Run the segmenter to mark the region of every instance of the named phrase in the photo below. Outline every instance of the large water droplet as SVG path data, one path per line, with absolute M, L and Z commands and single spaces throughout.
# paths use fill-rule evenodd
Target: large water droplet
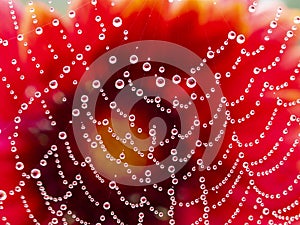
M 32 169 L 31 172 L 31 177 L 35 179 L 37 179 L 41 177 L 41 171 L 38 169 Z
M 119 17 L 115 17 L 113 20 L 113 26 L 118 27 L 120 27 L 122 24 L 122 19 Z
M 0 191 L 0 201 L 4 201 L 7 197 L 7 195 L 5 191 L 1 190 Z

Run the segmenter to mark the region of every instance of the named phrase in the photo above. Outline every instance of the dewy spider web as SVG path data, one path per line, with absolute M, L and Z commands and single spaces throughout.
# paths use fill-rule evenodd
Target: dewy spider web
M 263 61 L 260 56 L 269 51 L 268 44 L 279 29 L 287 29 L 279 24 L 283 11 L 280 7 L 264 32 L 263 42 L 255 43 L 255 48 L 247 46 L 247 35 L 233 30 L 228 31 L 207 49 L 202 49 L 202 58 L 191 58 L 188 48 L 167 41 L 131 40 L 133 30 L 121 15 L 107 15 L 97 8 L 103 3 L 92 0 L 86 3 L 92 10 L 90 16 L 97 27 L 95 39 L 82 27 L 89 24 L 74 23 L 73 37 L 62 25 L 66 18 L 57 18 L 53 7 L 48 10 L 54 16 L 48 25 L 38 26 L 29 33 L 21 33 L 9 39 L 0 39 L 1 49 L 13 48 L 11 43 L 15 40 L 26 50 L 26 55 L 16 59 L 7 54 L 7 63 L 13 71 L 0 64 L 1 87 L 9 100 L 9 105 L 16 105 L 15 111 L 11 111 L 13 121 L 1 124 L 2 152 L 9 152 L 15 160 L 7 165 L 1 158 L 1 168 L 10 167 L 17 171 L 13 178 L 3 175 L 7 182 L 0 184 L 0 216 L 3 224 L 239 224 L 292 224 L 299 220 L 299 186 L 300 174 L 295 170 L 287 169 L 287 164 L 296 162 L 299 155 L 299 99 L 292 100 L 280 94 L 290 87 L 297 87 L 300 62 L 296 63 L 291 73 L 284 76 L 282 80 L 274 80 L 272 74 L 278 67 L 297 31 L 300 17 L 296 16 L 281 39 L 274 58 Z M 256 60 L 246 80 L 236 72 L 246 61 Z M 33 24 L 39 25 L 40 14 L 34 3 L 29 2 L 29 11 Z M 14 10 L 15 4 L 11 0 L 7 3 L 15 30 L 19 30 L 18 18 Z M 229 58 L 224 71 L 217 71 L 213 65 L 219 57 Z M 45 39 L 46 49 L 34 47 L 40 45 L 28 35 Z M 25 86 L 22 95 L 11 74 L 18 75 L 20 84 Z M 80 13 L 80 9 L 68 11 L 68 16 L 71 21 Z M 255 14 L 259 5 L 255 2 L 248 7 L 249 14 Z M 280 184 L 276 177 L 282 171 L 289 177 Z M 235 83 L 234 97 L 228 94 L 229 83 Z M 49 34 L 57 39 L 63 46 L 46 40 Z M 108 40 L 115 35 L 120 35 L 122 40 L 115 43 Z M 85 34 L 89 39 L 82 47 L 80 42 Z M 118 7 L 118 2 L 109 2 L 109 8 Z M 154 14 L 146 13 L 149 24 Z M 12 188 L 7 184 L 11 178 L 15 184 Z M 42 54 L 52 58 L 43 62 Z M 51 79 L 43 77 L 50 70 Z M 41 78 L 29 77 L 36 72 Z M 21 64 L 24 57 L 29 59 L 25 64 Z M 30 220 L 24 221 L 23 211 Z M 231 54 L 232 47 L 239 50 Z M 105 43 L 100 48 L 97 42 Z M 177 3 L 169 1 L 170 6 Z M 211 2 L 212 7 L 219 4 Z

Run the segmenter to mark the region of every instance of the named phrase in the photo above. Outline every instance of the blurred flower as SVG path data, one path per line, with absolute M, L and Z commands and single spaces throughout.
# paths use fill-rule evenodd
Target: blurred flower
M 0 166 L 2 173 L 0 177 L 0 217 L 5 224 L 173 224 L 215 224 L 296 224 L 299 219 L 300 171 L 299 132 L 300 117 L 299 67 L 299 13 L 275 4 L 269 5 L 245 0 L 187 1 L 126 0 L 114 1 L 74 1 L 64 16 L 57 14 L 55 9 L 38 2 L 29 2 L 25 9 L 13 2 L 1 0 L 0 14 L 4 22 L 0 28 L 0 93 L 2 97 L 0 105 Z M 113 158 L 141 166 L 154 162 L 147 151 L 148 158 L 140 156 L 116 139 L 113 131 L 102 125 L 105 119 L 111 120 L 112 102 L 120 90 L 114 87 L 119 78 L 124 78 L 123 71 L 128 70 L 133 81 L 146 77 L 156 77 L 160 74 L 170 81 L 175 73 L 182 73 L 182 82 L 177 85 L 191 96 L 186 107 L 193 105 L 198 109 L 201 127 L 199 141 L 193 152 L 189 161 L 177 174 L 158 184 L 134 187 L 118 184 L 108 180 L 90 163 L 90 159 L 83 157 L 76 144 L 72 128 L 72 104 L 77 85 L 89 65 L 111 49 L 131 42 L 143 40 L 160 40 L 174 43 L 189 49 L 203 59 L 202 63 L 208 65 L 224 95 L 223 104 L 226 109 L 226 131 L 221 149 L 212 164 L 203 171 L 199 170 L 200 162 L 208 140 L 211 127 L 210 121 L 213 115 L 207 108 L 209 93 L 203 93 L 202 87 L 188 88 L 186 82 L 191 75 L 186 74 L 171 65 L 162 65 L 158 62 L 152 62 L 149 74 L 142 69 L 143 61 L 119 71 L 104 84 L 105 94 L 98 101 L 96 109 L 96 124 L 99 120 L 98 132 L 101 136 L 99 141 L 113 157 L 97 162 L 101 164 Z M 180 122 L 188 120 L 175 113 L 165 117 L 161 106 L 175 108 L 175 103 L 162 100 L 156 106 L 155 98 L 162 93 L 158 92 L 157 96 L 149 96 L 150 105 L 140 102 L 130 111 L 135 117 L 130 133 L 143 140 L 149 137 L 149 123 L 153 117 L 161 117 L 167 125 L 167 131 L 171 131 L 174 125 L 180 130 Z M 180 138 L 174 133 L 175 137 L 155 148 L 154 156 L 160 161 L 172 152 Z M 180 92 L 175 88 L 166 94 L 182 101 Z M 126 127 L 120 119 L 119 126 Z M 107 168 L 108 173 L 114 168 Z

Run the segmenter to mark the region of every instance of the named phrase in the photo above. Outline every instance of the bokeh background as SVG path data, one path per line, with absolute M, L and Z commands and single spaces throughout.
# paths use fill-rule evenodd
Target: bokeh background
M 68 1 L 70 0 L 39 0 L 39 1 L 47 3 L 50 3 L 55 9 L 61 13 L 65 13 L 68 6 Z M 299 8 L 300 10 L 300 0 L 280 0 L 283 2 L 288 6 L 292 8 Z M 25 4 L 29 1 L 27 0 L 20 0 Z M 275 0 L 260 0 L 263 1 L 277 1 Z

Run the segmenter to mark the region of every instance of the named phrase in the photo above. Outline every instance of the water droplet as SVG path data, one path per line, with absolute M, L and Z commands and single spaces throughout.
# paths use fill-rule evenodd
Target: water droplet
M 54 26 L 58 26 L 60 22 L 59 21 L 58 19 L 54 19 L 52 22 L 53 27 Z
M 0 190 L 0 201 L 2 201 L 6 200 L 7 196 L 6 192 L 2 190 Z
M 119 17 L 115 17 L 113 20 L 113 26 L 118 27 L 120 27 L 122 24 L 122 19 Z
M 110 181 L 109 186 L 110 189 L 115 189 L 116 187 L 116 182 L 114 181 Z
M 72 115 L 76 117 L 78 117 L 80 114 L 80 110 L 76 109 L 73 109 L 72 111 Z
M 73 10 L 69 11 L 69 15 L 68 13 L 69 17 L 70 18 L 74 18 L 76 14 L 77 13 Z
M 143 69 L 146 73 L 147 72 L 151 70 L 151 64 L 148 62 L 147 62 L 143 64 Z
M 165 71 L 165 69 L 162 65 L 159 69 L 160 74 L 161 73 L 164 73 Z
M 123 89 L 125 85 L 124 81 L 122 79 L 118 79 L 117 81 L 116 79 L 115 86 L 117 89 Z
M 236 38 L 236 33 L 234 31 L 230 31 L 228 34 L 228 39 L 232 40 Z
M 98 36 L 99 40 L 104 40 L 105 39 L 105 35 L 106 34 L 103 33 L 99 34 L 99 38 Z
M 66 74 L 70 72 L 70 66 L 64 66 L 63 68 L 63 72 Z
M 24 37 L 24 35 L 22 34 L 18 34 L 17 38 L 19 42 L 20 41 L 23 41 Z
M 156 80 L 156 86 L 159 87 L 164 87 L 166 82 L 165 79 L 166 78 L 161 77 L 157 77 Z
M 67 136 L 66 132 L 63 131 L 59 132 L 59 136 L 58 134 L 59 139 L 64 140 L 68 137 Z
M 37 35 L 41 35 L 43 32 L 43 28 L 41 27 L 37 27 L 35 31 Z
M 53 80 L 49 82 L 49 87 L 52 89 L 56 89 L 58 86 L 58 82 L 55 80 Z
M 119 158 L 123 160 L 124 160 L 126 156 L 124 152 L 122 152 L 121 154 L 120 152 Z
M 100 88 L 101 84 L 99 80 L 95 80 L 92 82 L 92 86 L 95 90 L 96 89 Z
M 32 169 L 31 172 L 31 177 L 35 179 L 37 179 L 41 177 L 41 173 L 39 169 Z
M 156 135 L 156 130 L 154 129 L 150 129 L 149 131 L 149 135 L 153 137 L 154 136 Z
M 130 63 L 132 64 L 136 64 L 138 61 L 138 57 L 135 55 L 131 55 L 130 58 Z
M 118 61 L 117 60 L 116 56 L 110 56 L 109 61 L 110 64 L 114 64 Z
M 95 18 L 96 23 L 97 22 L 100 22 L 101 20 L 101 16 L 97 15 Z
M 255 5 L 250 5 L 248 9 L 250 13 L 252 13 L 256 11 L 256 9 Z
M 241 34 L 237 36 L 237 40 L 236 38 L 238 44 L 243 44 L 245 41 L 245 36 L 242 34 Z
M 207 58 L 211 59 L 214 58 L 214 52 L 212 51 L 208 51 L 207 54 Z
M 263 210 L 263 214 L 266 215 L 268 215 L 270 211 L 268 208 L 264 208 Z
M 192 88 L 194 88 L 195 87 L 197 83 L 195 79 L 196 78 L 190 77 L 189 77 L 186 82 L 187 87 Z
M 89 101 L 89 97 L 86 95 L 82 95 L 81 98 L 81 102 L 83 103 L 87 103 Z
M 172 82 L 175 84 L 179 84 L 181 81 L 181 77 L 177 74 L 172 77 Z
M 288 33 L 286 34 L 288 38 L 290 38 L 294 36 L 293 30 L 292 32 L 291 30 L 286 32 Z
M 274 29 L 275 28 L 277 27 L 277 22 L 274 20 L 270 22 L 270 27 Z
M 294 23 L 296 24 L 300 24 L 300 16 L 296 16 L 295 18 L 294 16 Z
M 19 170 L 23 170 L 24 168 L 24 164 L 21 162 L 17 162 L 16 165 L 16 169 Z
M 110 203 L 109 202 L 105 202 L 103 203 L 103 207 L 105 210 L 109 210 L 110 208 Z
M 115 109 L 117 107 L 117 103 L 114 101 L 110 103 L 110 107 L 111 109 Z

